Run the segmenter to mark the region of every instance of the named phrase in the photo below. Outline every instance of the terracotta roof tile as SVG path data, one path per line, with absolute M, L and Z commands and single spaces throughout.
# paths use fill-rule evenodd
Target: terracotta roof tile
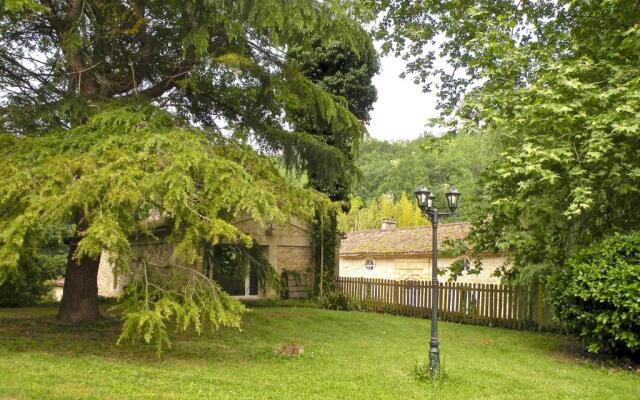
M 375 255 L 408 254 L 431 254 L 432 226 L 424 227 L 381 229 L 376 229 L 347 233 L 346 237 L 342 240 L 339 255 L 344 256 Z M 451 224 L 440 224 L 438 232 L 438 241 L 441 246 L 446 239 L 464 239 L 470 231 L 470 225 L 466 223 L 455 223 Z

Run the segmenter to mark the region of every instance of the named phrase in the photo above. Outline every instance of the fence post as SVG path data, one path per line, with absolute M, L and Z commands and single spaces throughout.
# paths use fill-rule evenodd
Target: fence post
M 528 321 L 530 327 L 534 327 L 538 324 L 537 317 L 537 282 L 532 282 L 529 286 L 528 295 L 529 293 L 528 300 L 528 311 L 529 315 L 528 317 L 529 323 Z
M 544 289 L 544 285 L 540 282 L 537 283 L 536 300 L 535 298 L 536 304 L 536 320 L 539 328 L 544 327 Z

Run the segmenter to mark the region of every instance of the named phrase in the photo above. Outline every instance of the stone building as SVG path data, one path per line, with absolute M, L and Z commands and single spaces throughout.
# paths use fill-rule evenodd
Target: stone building
M 312 240 L 308 224 L 292 216 L 287 223 L 277 226 L 270 225 L 265 227 L 250 218 L 244 218 L 237 220 L 233 224 L 254 239 L 256 249 L 275 268 L 276 272 L 282 276 L 284 271 L 287 280 L 288 296 L 292 298 L 306 297 L 312 292 L 313 284 L 313 265 L 314 267 Z M 219 273 L 213 277 L 229 294 L 245 299 L 271 298 L 278 295 L 274 290 L 259 287 L 251 265 L 247 265 L 249 272 L 245 277 L 240 277 L 230 274 Z M 118 276 L 117 271 L 107 252 L 103 252 L 100 263 L 98 274 L 98 283 L 99 295 L 105 297 L 116 297 L 127 283 L 126 277 Z M 146 258 L 160 264 L 168 262 L 177 263 L 172 259 L 173 247 L 161 241 L 150 243 L 138 243 L 133 246 L 133 252 L 142 252 Z M 195 267 L 203 272 L 207 270 L 206 256 L 203 264 Z M 250 259 L 242 262 L 251 263 Z
M 394 221 L 384 220 L 381 229 L 375 229 L 348 233 L 342 240 L 339 255 L 339 276 L 401 280 L 431 280 L 432 240 L 432 226 L 407 228 L 396 228 Z M 447 256 L 447 245 L 453 240 L 465 239 L 471 227 L 465 223 L 454 223 L 452 224 L 440 224 L 438 232 L 439 255 L 438 267 L 445 275 L 439 275 L 439 281 L 445 281 L 450 277 L 449 266 L 460 257 Z M 499 283 L 500 279 L 492 274 L 501 267 L 507 265 L 507 259 L 500 254 L 486 254 L 481 257 L 483 267 L 479 275 L 466 272 L 457 278 L 457 282 L 468 283 Z

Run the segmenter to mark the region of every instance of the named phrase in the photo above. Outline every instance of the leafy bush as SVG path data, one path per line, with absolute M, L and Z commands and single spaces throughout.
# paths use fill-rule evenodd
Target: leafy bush
M 319 303 L 321 308 L 332 310 L 347 311 L 354 311 L 361 310 L 361 306 L 358 301 L 342 293 L 336 292 L 332 292 L 320 299 Z
M 19 255 L 19 260 L 15 268 L 10 268 L 0 272 L 0 307 L 15 307 L 33 305 L 45 300 L 45 296 L 51 289 L 50 280 L 60 277 L 64 273 L 67 259 L 68 248 L 63 242 L 63 237 L 69 233 L 69 226 L 55 226 L 47 229 L 43 232 L 42 242 L 37 245 L 31 242 L 26 243 Z
M 4 277 L 3 281 L 0 285 L 0 307 L 15 307 L 32 305 L 38 303 L 50 289 L 50 285 L 46 281 L 47 277 L 40 268 L 31 263 L 22 263 L 16 268 L 8 271 Z
M 614 235 L 580 252 L 568 261 L 565 266 L 550 279 L 551 299 L 559 318 L 571 332 L 583 338 L 590 352 L 607 352 L 635 356 L 640 356 L 640 232 L 629 235 Z

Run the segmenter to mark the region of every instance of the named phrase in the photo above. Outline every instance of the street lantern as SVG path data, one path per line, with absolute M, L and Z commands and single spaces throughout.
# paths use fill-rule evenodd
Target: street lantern
M 438 274 L 438 241 L 437 239 L 439 219 L 453 215 L 458 207 L 458 202 L 460 194 L 453 186 L 448 190 L 445 195 L 450 212 L 439 212 L 435 203 L 435 196 L 424 187 L 421 185 L 415 192 L 419 208 L 430 220 L 432 227 L 431 243 L 432 247 L 432 278 L 431 283 L 432 287 L 431 304 L 431 335 L 429 343 L 429 367 L 432 378 L 438 374 L 440 366 L 438 331 L 437 329 L 439 289 Z
M 430 198 L 431 194 L 429 190 L 427 189 L 422 185 L 420 185 L 415 192 L 416 197 L 419 208 L 424 212 L 426 212 L 427 208 L 429 208 L 428 203 L 428 199 Z
M 436 198 L 434 194 L 432 193 L 428 196 L 427 203 L 427 209 L 431 209 L 435 207 L 435 198 Z
M 448 207 L 452 213 L 456 213 L 455 212 L 458 207 L 458 202 L 460 195 L 456 188 L 452 186 L 445 194 L 447 201 Z

